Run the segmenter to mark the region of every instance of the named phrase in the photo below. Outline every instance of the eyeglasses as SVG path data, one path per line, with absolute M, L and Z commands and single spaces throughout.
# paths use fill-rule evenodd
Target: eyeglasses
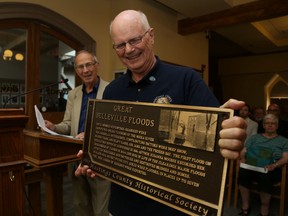
M 268 125 L 276 125 L 278 123 L 274 122 L 266 122 L 263 124 Z
M 74 67 L 76 71 L 83 71 L 85 67 L 88 71 L 89 70 L 93 69 L 93 66 L 98 62 L 89 62 L 84 64 L 78 65 L 77 65 Z
M 278 112 L 280 110 L 278 109 L 268 109 L 268 112 Z
M 136 37 L 131 39 L 126 42 L 125 42 L 118 44 L 113 44 L 113 49 L 115 49 L 117 51 L 122 51 L 125 47 L 126 49 L 126 46 L 127 42 L 130 46 L 135 46 L 140 43 L 141 43 L 143 38 L 150 30 L 149 28 L 143 35 Z

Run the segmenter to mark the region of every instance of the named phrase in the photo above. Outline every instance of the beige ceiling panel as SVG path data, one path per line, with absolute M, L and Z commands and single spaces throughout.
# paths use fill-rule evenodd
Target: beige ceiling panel
M 252 23 L 253 26 L 264 35 L 272 42 L 277 46 L 287 46 L 288 44 L 288 16 L 285 16 L 281 17 L 268 20 L 261 21 Z

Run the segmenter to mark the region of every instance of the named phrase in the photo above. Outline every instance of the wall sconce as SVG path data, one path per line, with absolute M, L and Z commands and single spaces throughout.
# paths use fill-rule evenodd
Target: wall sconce
M 23 54 L 19 53 L 18 52 L 15 56 L 15 59 L 18 61 L 23 61 L 24 57 Z
M 6 60 L 11 60 L 13 55 L 13 52 L 10 50 L 8 49 L 4 51 L 3 59 Z

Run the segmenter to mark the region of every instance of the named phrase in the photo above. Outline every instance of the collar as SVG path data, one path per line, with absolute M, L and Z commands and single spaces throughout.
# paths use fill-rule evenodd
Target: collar
M 98 91 L 98 88 L 100 83 L 100 79 L 98 76 L 98 81 L 94 86 L 92 92 L 89 93 L 94 93 Z M 82 92 L 88 94 L 86 91 L 86 87 L 85 83 L 83 83 L 82 88 Z

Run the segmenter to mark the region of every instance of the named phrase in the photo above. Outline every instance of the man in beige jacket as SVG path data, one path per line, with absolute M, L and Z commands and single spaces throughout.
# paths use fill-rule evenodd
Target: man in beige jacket
M 81 51 L 76 54 L 74 67 L 77 74 L 82 80 L 83 84 L 70 91 L 68 97 L 65 114 L 62 122 L 58 124 L 53 124 L 52 122 L 45 120 L 46 127 L 58 133 L 63 134 L 71 135 L 76 138 L 84 139 L 84 132 L 86 116 L 87 104 L 89 98 L 94 99 L 102 99 L 103 92 L 108 83 L 100 78 L 98 74 L 99 63 L 96 56 L 86 51 Z M 109 216 L 108 207 L 110 192 L 110 182 L 99 177 L 92 179 L 86 176 L 76 177 L 74 175 L 74 168 L 76 168 L 78 164 L 73 164 L 73 169 L 70 169 L 71 173 L 73 189 L 73 199 L 75 214 L 77 216 Z

